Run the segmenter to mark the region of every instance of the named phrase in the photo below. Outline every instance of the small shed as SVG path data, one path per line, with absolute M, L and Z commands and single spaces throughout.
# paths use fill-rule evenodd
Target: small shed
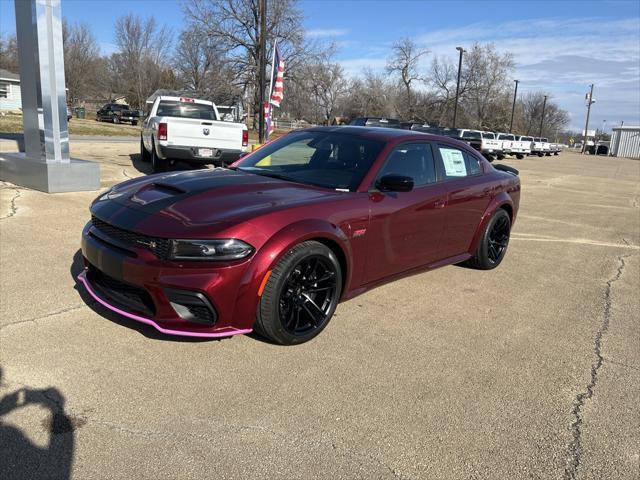
M 610 155 L 613 156 L 640 159 L 640 126 L 620 126 L 618 127 L 613 127 L 610 145 Z
M 18 111 L 22 109 L 21 98 L 20 76 L 17 74 L 4 69 L 0 69 L 0 111 Z

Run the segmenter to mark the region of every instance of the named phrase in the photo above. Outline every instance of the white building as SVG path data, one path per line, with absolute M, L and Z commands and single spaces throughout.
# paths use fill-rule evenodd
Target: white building
M 0 68 L 0 111 L 18 111 L 22 109 L 21 99 L 20 76 L 16 74 Z
M 640 159 L 640 126 L 621 126 L 619 127 L 613 127 L 610 145 L 610 155 L 613 156 Z

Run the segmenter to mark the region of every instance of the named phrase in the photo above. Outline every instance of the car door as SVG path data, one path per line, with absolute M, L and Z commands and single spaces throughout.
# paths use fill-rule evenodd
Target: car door
M 427 142 L 417 142 L 398 145 L 391 151 L 376 177 L 377 181 L 385 175 L 393 174 L 411 177 L 414 181 L 414 188 L 408 192 L 382 192 L 373 187 L 370 193 L 370 223 L 366 233 L 369 240 L 369 258 L 365 271 L 365 282 L 373 282 L 388 276 L 437 261 L 440 257 L 440 242 L 445 220 L 445 191 L 442 184 L 437 183 L 436 167 L 432 145 Z
M 483 215 L 490 202 L 494 192 L 490 181 L 484 181 L 483 161 L 478 156 L 460 148 L 444 143 L 438 143 L 436 147 L 436 163 L 443 179 L 443 185 L 446 191 L 447 201 L 445 210 L 446 218 L 442 235 L 441 246 L 442 259 L 448 258 L 463 254 L 469 251 L 472 239 Z

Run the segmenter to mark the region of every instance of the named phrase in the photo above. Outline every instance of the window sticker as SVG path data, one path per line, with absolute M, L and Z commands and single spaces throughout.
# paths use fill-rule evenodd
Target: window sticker
M 467 172 L 464 158 L 462 152 L 459 150 L 439 147 L 445 169 L 446 176 L 451 177 L 463 177 L 467 175 Z

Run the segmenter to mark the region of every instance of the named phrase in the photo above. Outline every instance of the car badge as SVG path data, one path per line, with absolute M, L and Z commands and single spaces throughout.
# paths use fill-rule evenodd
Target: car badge
M 210 131 L 208 128 L 203 128 L 203 131 L 204 135 L 209 135 Z

